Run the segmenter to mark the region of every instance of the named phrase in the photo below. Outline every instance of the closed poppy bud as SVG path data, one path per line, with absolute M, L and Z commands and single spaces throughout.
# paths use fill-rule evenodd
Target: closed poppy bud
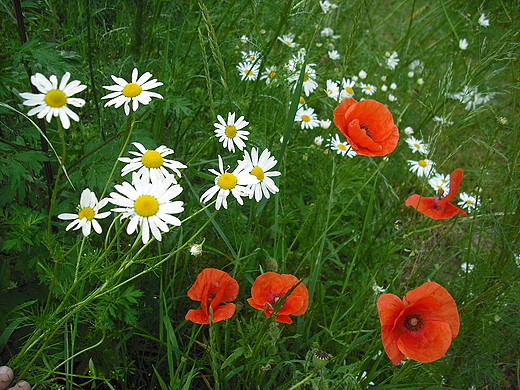
M 209 268 L 205 268 L 198 276 L 195 282 L 189 290 L 187 294 L 192 300 L 201 301 L 201 310 L 189 310 L 184 319 L 200 324 L 208 324 L 212 315 L 212 322 L 217 322 L 231 318 L 235 312 L 236 304 L 230 303 L 221 305 L 222 302 L 228 302 L 236 299 L 239 291 L 239 287 L 238 282 L 225 272 L 217 269 Z
M 252 297 L 246 300 L 254 308 L 264 311 L 269 319 L 274 312 L 276 321 L 289 324 L 293 322 L 289 315 L 299 316 L 304 314 L 308 307 L 308 291 L 305 285 L 298 280 L 294 275 L 286 274 L 280 274 L 273 272 L 267 272 L 258 276 L 253 284 L 251 292 Z M 286 294 L 291 290 L 293 291 L 288 295 Z M 278 307 L 282 301 L 281 307 Z
M 408 292 L 402 300 L 394 294 L 384 294 L 379 297 L 377 304 L 381 326 L 382 339 L 385 350 L 392 362 L 396 365 L 406 357 L 417 361 L 426 363 L 440 359 L 446 352 L 451 344 L 452 339 L 459 335 L 460 321 L 456 302 L 446 289 L 434 282 L 428 282 L 417 288 Z
M 346 98 L 340 103 L 333 112 L 335 125 L 343 134 L 347 139 L 353 150 L 359 155 L 372 156 L 385 156 L 395 149 L 399 139 L 399 131 L 393 120 L 393 116 L 385 105 L 372 99 L 366 99 L 358 102 L 353 98 Z

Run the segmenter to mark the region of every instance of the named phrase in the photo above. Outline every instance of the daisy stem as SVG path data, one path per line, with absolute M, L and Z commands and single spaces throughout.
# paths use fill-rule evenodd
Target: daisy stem
M 80 263 L 83 251 L 85 240 L 86 242 L 86 236 L 83 235 L 81 242 L 80 247 L 77 258 L 75 273 L 74 279 L 74 283 L 78 282 L 77 281 Z
M 127 119 L 125 131 L 126 132 L 126 136 L 117 159 L 115 161 L 102 193 L 100 199 L 103 199 L 106 193 L 114 175 L 118 164 L 119 160 L 125 151 L 128 144 L 134 128 L 136 122 L 135 117 L 136 119 L 136 111 L 131 110 L 130 114 Z
M 54 181 L 54 185 L 49 205 L 49 208 L 47 224 L 47 239 L 48 249 L 50 253 L 50 257 L 54 260 L 54 268 L 48 293 L 47 301 L 44 310 L 44 314 L 49 307 L 56 279 L 57 270 L 59 262 L 59 259 L 55 258 L 52 241 L 52 222 L 53 208 L 57 195 L 60 175 L 64 167 L 67 150 L 64 131 L 60 121 L 57 121 L 58 131 L 62 146 L 62 152 L 61 161 Z

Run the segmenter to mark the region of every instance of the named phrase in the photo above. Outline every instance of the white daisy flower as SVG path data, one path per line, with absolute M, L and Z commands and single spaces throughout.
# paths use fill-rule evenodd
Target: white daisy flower
M 424 64 L 421 60 L 417 59 L 416 59 L 409 64 L 409 68 L 410 70 L 421 74 L 424 69 Z
M 353 97 L 355 93 L 353 87 L 354 87 L 356 83 L 354 80 L 348 79 L 343 78 L 341 82 L 342 86 L 340 94 L 340 99 L 342 100 L 344 99 Z
M 384 288 L 378 285 L 374 282 L 372 286 L 372 288 L 375 294 L 382 294 L 386 292 L 386 288 Z
M 351 158 L 357 155 L 357 154 L 352 148 L 348 142 L 341 142 L 338 134 L 336 134 L 327 140 L 329 143 L 325 146 L 330 146 L 331 150 L 335 151 L 339 154 L 343 156 L 348 155 L 346 156 Z
M 342 57 L 341 56 L 337 50 L 330 50 L 332 51 L 328 51 L 328 55 L 331 60 L 338 60 Z
M 184 211 L 183 205 L 183 201 L 172 201 L 172 199 L 179 195 L 183 190 L 181 186 L 177 184 L 173 175 L 169 175 L 164 178 L 154 177 L 150 177 L 148 171 L 144 171 L 141 176 L 137 172 L 132 173 L 132 183 L 124 182 L 120 185 L 113 186 L 117 192 L 111 192 L 109 201 L 114 204 L 121 207 L 112 209 L 113 212 L 118 212 L 122 213 L 121 219 L 130 218 L 127 228 L 127 234 L 133 234 L 139 225 L 142 233 L 142 241 L 145 245 L 150 239 L 150 231 L 157 241 L 162 241 L 161 232 L 169 232 L 168 225 L 181 226 L 181 221 L 176 217 L 170 214 L 177 214 Z
M 244 44 L 245 44 L 250 41 L 250 38 L 245 35 L 242 35 L 240 38 L 241 43 Z
M 242 130 L 250 123 L 244 120 L 244 116 L 240 116 L 235 122 L 235 113 L 228 113 L 227 123 L 222 116 L 218 115 L 217 116 L 219 123 L 214 123 L 216 136 L 219 138 L 219 142 L 222 142 L 224 147 L 233 152 L 235 151 L 235 145 L 239 150 L 243 150 L 246 145 L 244 141 L 248 139 L 249 131 Z
M 111 75 L 111 77 L 116 84 L 111 86 L 103 86 L 106 90 L 115 91 L 101 98 L 104 99 L 111 99 L 103 106 L 107 107 L 113 105 L 116 109 L 123 105 L 126 116 L 130 114 L 130 101 L 132 104 L 132 111 L 137 111 L 139 104 L 148 105 L 153 97 L 162 99 L 163 96 L 155 92 L 151 92 L 148 90 L 164 85 L 155 79 L 150 80 L 153 74 L 146 72 L 138 78 L 138 68 L 133 68 L 131 82 L 129 83 L 124 79 Z
M 449 193 L 450 183 L 450 175 L 445 175 L 440 173 L 436 173 L 433 177 L 430 178 L 428 182 L 433 189 L 438 193 L 441 194 L 445 194 Z
M 427 177 L 436 173 L 434 167 L 435 163 L 431 160 L 427 159 L 423 159 L 423 160 L 416 161 L 412 160 L 408 160 L 408 164 L 410 165 L 410 171 L 416 173 L 418 177 Z
M 265 79 L 266 83 L 266 85 L 269 85 L 277 75 L 277 68 L 276 66 L 272 66 L 270 67 L 266 67 L 262 74 L 261 73 L 260 79 L 263 80 Z
M 322 1 L 320 0 L 320 6 L 325 14 L 331 9 L 332 5 L 328 0 Z
M 485 27 L 489 27 L 490 26 L 490 22 L 485 13 L 482 13 L 479 18 L 478 23 L 481 26 Z
M 394 51 L 392 54 L 388 53 L 386 63 L 388 68 L 392 70 L 394 70 L 399 63 L 398 53 Z
M 257 148 L 252 148 L 251 155 L 245 149 L 244 154 L 244 161 L 252 168 L 249 173 L 257 178 L 258 182 L 254 184 L 249 184 L 247 187 L 252 191 L 249 195 L 250 200 L 254 197 L 258 203 L 262 198 L 262 196 L 269 200 L 271 193 L 275 195 L 279 190 L 272 178 L 281 175 L 281 173 L 277 171 L 268 171 L 271 169 L 277 164 L 277 160 L 271 155 L 269 150 L 265 149 L 259 157 Z
M 335 100 L 337 100 L 338 99 L 340 94 L 339 87 L 337 83 L 329 79 L 329 80 L 326 81 L 326 87 L 325 92 L 327 96 Z
M 136 171 L 139 176 L 143 175 L 144 171 L 148 171 L 150 177 L 156 179 L 164 178 L 170 175 L 170 173 L 166 168 L 170 169 L 177 174 L 179 178 L 181 175 L 179 169 L 188 168 L 183 164 L 174 160 L 165 159 L 166 156 L 174 153 L 173 150 L 163 145 L 154 150 L 147 150 L 142 144 L 134 141 L 133 144 L 140 152 L 130 151 L 128 152 L 135 156 L 134 158 L 124 157 L 119 158 L 118 160 L 127 164 L 121 171 L 121 175 L 124 176 L 130 172 Z
M 327 129 L 329 128 L 332 122 L 330 119 L 325 119 L 327 120 L 320 120 L 320 127 L 326 130 Z
M 480 206 L 480 199 L 478 199 L 474 196 L 464 192 L 463 192 L 458 195 L 461 200 L 458 204 L 460 207 L 470 212 L 479 208 Z
M 421 140 L 417 139 L 413 136 L 406 139 L 406 142 L 413 153 L 417 152 L 421 154 L 428 154 L 428 148 L 426 144 Z
M 292 33 L 287 33 L 289 34 L 285 34 L 280 37 L 277 39 L 286 45 L 291 48 L 296 48 L 300 45 L 299 44 L 294 42 L 294 37 L 296 36 Z
M 297 112 L 295 117 L 295 121 L 301 121 L 301 129 L 312 129 L 320 126 L 320 121 L 319 121 L 316 113 L 315 113 L 313 108 L 300 107 Z
M 360 82 L 360 87 L 362 90 L 362 92 L 370 96 L 374 94 L 377 90 L 377 87 L 374 86 L 370 84 L 366 84 L 362 82 Z
M 459 40 L 459 47 L 461 50 L 465 50 L 467 49 L 469 45 L 468 41 L 464 38 L 463 38 Z
M 453 121 L 449 121 L 447 118 L 439 116 L 434 116 L 433 119 L 433 121 L 438 122 L 442 124 L 449 125 L 453 125 L 454 123 Z
M 256 51 L 251 51 L 251 50 L 247 52 L 241 51 L 243 61 L 247 61 L 254 62 L 260 58 L 261 54 L 260 52 Z
M 37 114 L 38 119 L 45 118 L 49 124 L 52 117 L 59 117 L 63 127 L 67 130 L 70 126 L 70 118 L 77 122 L 79 121 L 79 116 L 68 107 L 69 104 L 76 107 L 82 107 L 85 103 L 84 99 L 70 97 L 84 90 L 87 86 L 81 84 L 79 80 L 74 80 L 69 83 L 70 73 L 66 71 L 58 86 L 58 80 L 55 75 L 51 75 L 48 80 L 42 73 L 37 73 L 31 76 L 31 83 L 42 93 L 36 94 L 25 92 L 19 94 L 23 99 L 27 99 L 22 103 L 27 106 L 37 106 L 29 110 L 28 115 L 31 116 Z
M 315 81 L 316 77 L 316 70 L 312 67 L 316 64 L 307 64 L 305 68 L 305 72 L 304 72 L 302 88 L 306 96 L 308 96 L 318 87 L 318 83 Z M 296 87 L 298 81 L 300 76 L 300 71 L 296 70 L 293 74 L 288 77 L 287 80 L 294 83 L 294 87 Z
M 96 195 L 90 189 L 86 188 L 81 194 L 80 203 L 78 207 L 79 211 L 77 214 L 67 213 L 58 214 L 58 218 L 64 220 L 74 220 L 65 228 L 66 232 L 70 229 L 76 230 L 81 228 L 84 236 L 88 236 L 93 228 L 96 233 L 100 234 L 102 233 L 102 229 L 100 225 L 96 220 L 105 218 L 110 215 L 110 212 L 99 213 L 99 210 L 105 206 L 108 202 L 107 197 L 98 202 Z
M 413 128 L 408 126 L 409 127 L 407 127 L 403 130 L 405 134 L 409 136 L 413 134 L 414 134 L 414 130 Z
M 317 146 L 322 146 L 324 139 L 322 136 L 316 136 L 314 139 L 314 144 Z
M 291 72 L 295 72 L 300 70 L 302 65 L 305 63 L 305 53 L 301 50 L 297 53 L 292 55 L 292 56 L 288 61 L 287 65 L 287 69 Z M 313 67 L 316 64 L 307 64 L 307 67 Z M 312 69 L 311 72 L 314 71 L 314 74 L 315 73 L 314 69 Z M 310 70 L 307 68 L 306 71 Z
M 245 161 L 240 162 L 235 170 L 231 173 L 224 170 L 223 163 L 221 156 L 219 154 L 219 172 L 213 169 L 209 169 L 210 172 L 216 175 L 215 181 L 215 185 L 211 187 L 201 196 L 200 201 L 205 203 L 211 199 L 217 193 L 216 207 L 217 211 L 222 206 L 227 209 L 227 198 L 230 193 L 232 194 L 240 205 L 243 205 L 242 196 L 250 196 L 252 190 L 248 188 L 248 185 L 258 183 L 257 177 L 252 175 L 249 172 L 254 168 Z
M 259 74 L 260 65 L 258 63 L 254 63 L 249 61 L 243 61 L 245 62 L 240 62 L 237 66 L 237 68 L 241 77 L 241 80 L 252 81 L 256 80 Z
M 330 37 L 334 35 L 334 31 L 333 29 L 329 27 L 325 27 L 320 33 L 321 36 L 324 37 Z

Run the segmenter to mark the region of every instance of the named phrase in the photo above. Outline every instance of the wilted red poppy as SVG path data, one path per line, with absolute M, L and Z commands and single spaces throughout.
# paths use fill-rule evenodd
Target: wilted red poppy
M 467 216 L 465 212 L 458 207 L 448 202 L 455 197 L 458 191 L 464 172 L 461 168 L 457 168 L 450 174 L 450 191 L 444 198 L 432 197 L 423 197 L 416 194 L 409 197 L 406 202 L 406 206 L 411 206 L 430 218 L 438 220 L 449 218 L 458 213 Z
M 230 303 L 220 305 L 221 302 L 227 302 L 236 299 L 239 291 L 239 286 L 236 280 L 227 273 L 217 269 L 205 268 L 198 276 L 195 282 L 189 290 L 187 294 L 192 300 L 201 301 L 202 310 L 189 310 L 184 319 L 200 324 L 209 324 L 211 306 L 213 313 L 212 321 L 216 322 L 228 319 L 232 317 L 236 308 L 236 304 Z
M 267 272 L 258 276 L 253 284 L 251 292 L 252 297 L 246 300 L 252 307 L 264 311 L 269 319 L 273 313 L 273 309 L 278 301 L 285 298 L 281 307 L 276 313 L 276 321 L 290 324 L 293 322 L 289 315 L 299 316 L 304 314 L 308 307 L 308 291 L 306 287 L 303 283 L 298 284 L 300 281 L 294 275 L 286 274 L 280 274 L 273 272 Z M 296 285 L 297 285 L 292 291 L 290 295 L 286 297 L 284 296 Z
M 456 303 L 447 290 L 435 282 L 428 282 L 406 294 L 403 300 L 392 294 L 384 294 L 379 297 L 377 304 L 382 330 L 382 339 L 385 350 L 392 362 L 396 365 L 405 357 L 422 362 L 431 362 L 442 357 L 450 346 L 451 340 L 458 335 L 460 324 L 459 316 Z
M 399 131 L 393 120 L 393 116 L 385 105 L 372 99 L 366 99 L 358 102 L 353 98 L 348 98 L 341 101 L 333 112 L 335 125 L 345 136 L 353 149 L 357 154 L 369 156 L 384 156 L 391 152 L 395 149 L 399 139 Z

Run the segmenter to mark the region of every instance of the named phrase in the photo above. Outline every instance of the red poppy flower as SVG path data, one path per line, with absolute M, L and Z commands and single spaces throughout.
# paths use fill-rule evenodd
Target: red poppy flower
M 285 298 L 282 306 L 276 314 L 276 321 L 290 324 L 293 322 L 289 315 L 299 316 L 304 314 L 308 307 L 308 291 L 306 287 L 303 283 L 298 284 L 300 282 L 294 275 L 286 274 L 280 274 L 273 272 L 267 272 L 258 276 L 253 284 L 251 292 L 252 297 L 246 300 L 252 307 L 264 311 L 269 319 L 273 313 L 273 309 L 279 300 Z M 284 296 L 298 283 L 289 296 Z
M 464 172 L 461 168 L 457 168 L 450 174 L 450 191 L 444 198 L 432 197 L 423 197 L 416 194 L 409 197 L 406 202 L 406 206 L 412 206 L 420 212 L 435 220 L 439 220 L 449 218 L 458 213 L 467 216 L 465 212 L 458 207 L 448 202 L 454 198 L 458 191 Z
M 405 357 L 422 362 L 431 362 L 442 357 L 450 346 L 451 340 L 458 335 L 460 324 L 459 316 L 456 303 L 447 290 L 435 282 L 428 282 L 406 294 L 403 300 L 392 294 L 384 294 L 379 297 L 377 304 L 382 330 L 382 339 L 385 350 L 392 362 L 396 365 Z
M 192 300 L 201 301 L 202 310 L 189 310 L 184 319 L 200 324 L 209 324 L 210 311 L 211 306 L 213 313 L 212 321 L 216 322 L 228 319 L 232 317 L 236 308 L 236 304 L 230 303 L 220 305 L 220 303 L 235 300 L 239 291 L 239 286 L 236 280 L 227 273 L 217 269 L 205 268 L 198 276 L 195 282 L 189 290 L 187 294 Z
M 385 105 L 372 99 L 366 99 L 358 102 L 353 98 L 343 99 L 333 112 L 335 126 L 344 134 L 354 151 L 361 155 L 370 156 L 383 156 L 388 154 L 395 149 L 399 139 L 399 131 L 393 120 L 393 116 Z

